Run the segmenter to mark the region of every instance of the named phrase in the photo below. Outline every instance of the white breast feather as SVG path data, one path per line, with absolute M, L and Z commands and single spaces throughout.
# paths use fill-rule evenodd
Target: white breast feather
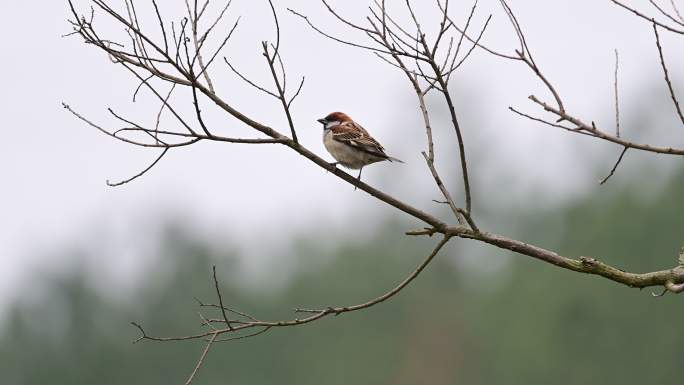
M 355 148 L 333 138 L 333 133 L 329 130 L 324 130 L 323 139 L 324 145 L 330 153 L 339 163 L 348 168 L 355 169 L 359 169 L 371 163 L 373 163 L 383 159 L 377 157 Z

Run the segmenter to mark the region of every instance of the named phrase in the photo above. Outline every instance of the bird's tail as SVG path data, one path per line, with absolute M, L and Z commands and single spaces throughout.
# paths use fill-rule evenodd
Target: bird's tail
M 389 160 L 391 162 L 405 163 L 405 162 L 397 158 L 389 156 L 387 156 L 387 160 Z

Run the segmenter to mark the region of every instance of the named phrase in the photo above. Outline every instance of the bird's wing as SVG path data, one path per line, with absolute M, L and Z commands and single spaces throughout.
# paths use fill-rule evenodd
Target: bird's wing
M 333 139 L 351 146 L 358 149 L 383 158 L 388 158 L 384 151 L 384 147 L 367 132 L 363 127 L 352 121 L 347 121 L 331 128 Z

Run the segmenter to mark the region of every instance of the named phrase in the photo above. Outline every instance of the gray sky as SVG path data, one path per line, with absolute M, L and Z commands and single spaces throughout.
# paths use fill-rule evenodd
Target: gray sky
M 3 139 L 0 143 L 0 293 L 0 309 L 36 271 L 63 271 L 78 263 L 57 258 L 64 249 L 87 240 L 93 252 L 86 265 L 99 268 L 98 281 L 134 282 L 153 253 L 160 220 L 179 215 L 196 233 L 217 245 L 235 243 L 250 257 L 245 266 L 251 273 L 269 273 L 278 259 L 284 257 L 292 240 L 311 232 L 324 239 L 341 235 L 362 238 L 393 211 L 281 147 L 202 143 L 172 152 L 148 175 L 122 187 L 110 188 L 104 181 L 124 179 L 142 170 L 157 154 L 117 142 L 84 125 L 60 107 L 63 100 L 93 121 L 115 128 L 105 109 L 108 105 L 126 115 L 151 123 L 155 118 L 159 103 L 144 93 L 136 104 L 130 102 L 136 82 L 99 52 L 76 39 L 59 37 L 69 31 L 66 1 L 2 2 L 0 8 L 8 17 L 3 23 L 5 45 L 0 67 L 6 75 L 3 85 Z M 476 204 L 502 211 L 530 202 L 553 203 L 583 194 L 601 193 L 617 187 L 597 187 L 596 167 L 609 170 L 620 149 L 525 121 L 507 111 L 509 104 L 540 116 L 540 111 L 526 99 L 531 92 L 546 100 L 553 100 L 525 67 L 477 51 L 452 82 L 471 158 Z M 327 41 L 284 10 L 290 6 L 304 13 L 326 30 L 351 40 L 365 41 L 334 21 L 317 1 L 278 1 L 285 59 L 291 86 L 301 74 L 307 77 L 305 89 L 293 108 L 301 142 L 312 150 L 329 158 L 321 144 L 321 130 L 315 119 L 335 110 L 345 111 L 371 131 L 393 155 L 406 160 L 406 165 L 378 164 L 364 170 L 364 180 L 429 211 L 438 209 L 429 200 L 439 196 L 419 155 L 425 145 L 415 98 L 403 75 L 368 53 Z M 663 123 L 659 131 L 630 125 L 630 111 L 668 102 L 650 26 L 603 0 L 510 1 L 527 35 L 535 59 L 563 96 L 569 109 L 579 116 L 612 128 L 614 48 L 620 51 L 620 88 L 624 135 L 642 138 L 655 144 L 684 145 L 683 136 L 674 134 L 675 115 L 656 117 Z M 241 27 L 223 52 L 235 65 L 261 84 L 272 84 L 260 51 L 260 41 L 274 38 L 267 2 L 235 0 L 228 21 L 242 14 Z M 285 132 L 284 117 L 276 101 L 247 88 L 219 61 L 212 72 L 218 93 L 245 113 Z M 484 42 L 508 53 L 517 46 L 511 28 L 495 0 L 481 1 L 476 26 L 491 12 L 494 16 Z M 451 186 L 458 182 L 454 142 L 448 125 L 437 124 L 439 164 Z M 228 117 L 206 107 L 212 129 L 227 136 L 249 136 L 251 132 Z M 676 78 L 684 56 L 672 36 L 662 34 L 669 65 Z M 334 1 L 340 12 L 362 23 L 367 2 Z M 164 15 L 181 15 L 184 1 L 162 1 Z M 110 21 L 102 14 L 95 16 L 103 31 L 113 32 Z M 645 158 L 633 155 L 622 166 L 639 167 Z M 669 170 L 676 160 L 659 158 L 655 167 Z M 462 21 L 469 6 L 453 13 Z M 431 14 L 420 9 L 421 16 L 429 21 Z M 430 99 L 441 112 L 438 98 Z M 453 187 L 453 194 L 460 197 L 460 188 Z

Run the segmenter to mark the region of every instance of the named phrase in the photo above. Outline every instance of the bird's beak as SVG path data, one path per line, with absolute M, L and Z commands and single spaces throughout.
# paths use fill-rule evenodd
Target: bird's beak
M 318 122 L 322 124 L 326 124 L 327 122 L 325 118 L 321 118 L 316 120 L 318 121 Z

